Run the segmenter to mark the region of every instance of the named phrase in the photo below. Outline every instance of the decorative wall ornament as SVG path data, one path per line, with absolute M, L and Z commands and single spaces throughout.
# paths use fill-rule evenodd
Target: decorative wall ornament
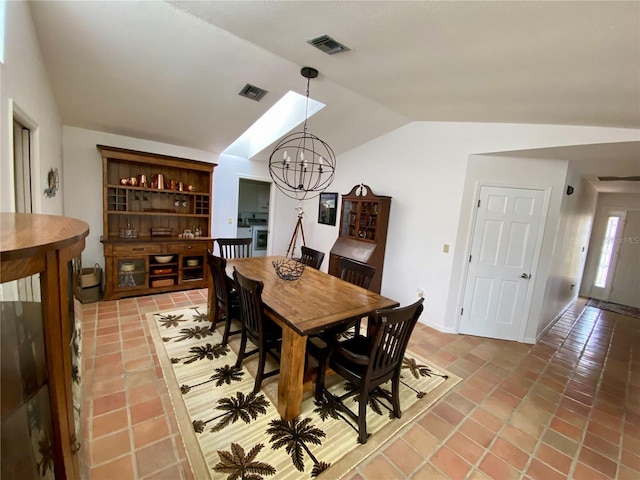
M 44 194 L 49 198 L 55 197 L 56 194 L 59 188 L 59 174 L 57 168 L 51 168 L 47 175 L 47 183 L 48 187 L 44 190 Z

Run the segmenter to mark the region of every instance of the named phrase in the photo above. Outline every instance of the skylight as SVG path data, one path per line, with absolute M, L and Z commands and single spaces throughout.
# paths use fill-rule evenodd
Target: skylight
M 306 97 L 290 90 L 222 153 L 249 159 L 293 129 L 304 122 Z M 307 117 L 310 117 L 325 107 L 325 104 L 309 98 Z

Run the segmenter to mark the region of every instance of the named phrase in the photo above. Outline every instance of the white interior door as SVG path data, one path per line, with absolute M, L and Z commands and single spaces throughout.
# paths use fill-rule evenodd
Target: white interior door
M 530 293 L 532 265 L 535 253 L 540 247 L 538 234 L 541 228 L 544 209 L 544 191 L 540 190 L 483 186 L 481 189 L 474 227 L 460 326 L 460 333 L 510 340 L 519 340 L 521 328 L 528 315 L 525 309 L 527 297 Z
M 609 297 L 609 301 L 616 303 L 640 308 L 640 211 L 627 211 L 623 233 L 618 239 L 618 246 L 617 259 L 614 276 Z

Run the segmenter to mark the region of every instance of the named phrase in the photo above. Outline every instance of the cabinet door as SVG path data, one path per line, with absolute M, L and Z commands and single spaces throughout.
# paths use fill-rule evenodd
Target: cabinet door
M 261 184 L 258 186 L 257 203 L 257 207 L 258 211 L 268 211 L 269 207 L 270 193 L 270 184 Z
M 353 201 L 349 200 L 344 200 L 343 205 L 342 222 L 340 235 L 350 237 L 357 238 L 358 226 L 357 224 L 358 220 L 358 202 Z
M 134 257 L 126 258 L 120 257 L 118 258 L 114 257 L 114 268 L 117 273 L 116 289 L 119 290 L 142 289 L 147 288 L 147 281 L 148 277 L 147 272 L 147 257 Z

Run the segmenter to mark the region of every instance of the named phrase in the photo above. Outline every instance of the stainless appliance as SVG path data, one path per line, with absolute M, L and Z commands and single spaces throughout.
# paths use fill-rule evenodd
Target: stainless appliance
M 251 246 L 252 250 L 252 256 L 265 256 L 267 248 L 268 240 L 268 230 L 266 225 L 254 225 L 251 227 L 252 233 L 252 242 Z

